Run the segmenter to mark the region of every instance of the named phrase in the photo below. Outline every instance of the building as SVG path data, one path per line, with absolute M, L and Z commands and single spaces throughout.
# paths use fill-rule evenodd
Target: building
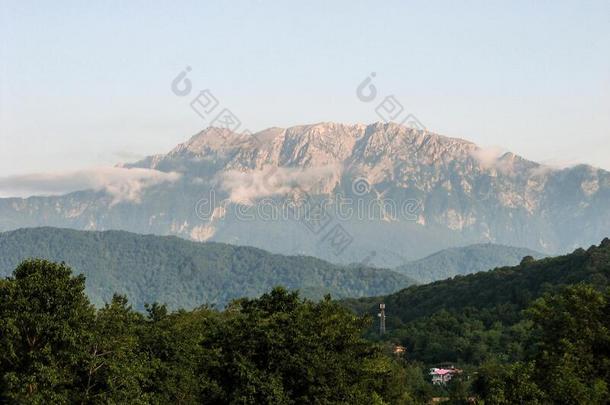
M 393 354 L 397 356 L 402 356 L 406 355 L 406 347 L 399 345 L 394 345 L 393 350 Z
M 462 370 L 456 368 L 451 367 L 451 368 L 430 368 L 430 374 L 432 377 L 432 384 L 438 385 L 445 384 L 451 380 L 454 376 L 462 373 Z

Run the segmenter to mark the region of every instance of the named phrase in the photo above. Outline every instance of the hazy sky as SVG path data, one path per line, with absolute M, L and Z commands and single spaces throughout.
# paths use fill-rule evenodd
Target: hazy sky
M 380 98 L 391 94 L 432 131 L 467 139 L 486 146 L 499 145 L 533 160 L 557 163 L 583 162 L 610 169 L 610 1 L 416 2 L 301 1 L 85 2 L 26 2 L 0 0 L 0 176 L 107 166 L 149 154 L 165 152 L 209 124 L 189 108 L 190 97 L 177 97 L 170 89 L 171 81 L 187 66 L 193 68 L 188 76 L 195 91 L 210 89 L 224 107 L 230 108 L 250 130 L 324 121 L 353 122 L 376 122 L 375 103 L 365 103 L 356 98 L 356 87 L 373 71 Z

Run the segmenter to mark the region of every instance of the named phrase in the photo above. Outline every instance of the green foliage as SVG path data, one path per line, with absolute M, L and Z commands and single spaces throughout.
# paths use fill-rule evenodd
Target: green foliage
M 103 404 L 110 403 L 144 403 L 142 391 L 140 385 L 147 375 L 147 358 L 145 354 L 140 352 L 137 332 L 144 317 L 132 310 L 124 296 L 114 296 L 111 302 L 97 311 L 91 338 L 87 343 L 88 355 L 78 371 L 78 386 L 83 387 L 82 394 L 83 401 Z
M 406 346 L 411 359 L 419 360 L 430 366 L 443 362 L 450 362 L 469 369 L 477 368 L 470 391 L 488 404 L 539 404 L 556 403 L 579 404 L 605 404 L 609 399 L 610 360 L 610 240 L 605 239 L 600 246 L 577 250 L 570 255 L 536 261 L 528 257 L 517 266 L 409 288 L 386 297 L 342 301 L 345 305 L 361 313 L 375 313 L 380 301 L 386 304 L 388 334 L 383 338 Z M 464 388 L 450 385 L 447 393 L 453 403 L 464 402 Z M 375 332 L 372 328 L 367 335 L 373 339 Z
M 206 374 L 214 376 L 221 386 L 231 382 L 231 389 L 225 389 L 216 400 L 222 403 L 315 403 L 369 403 L 375 387 L 376 378 L 384 378 L 390 369 L 378 350 L 361 338 L 361 331 L 364 327 L 364 320 L 356 317 L 327 298 L 318 304 L 300 300 L 296 293 L 290 293 L 282 289 L 274 289 L 271 293 L 263 295 L 260 299 L 250 300 L 246 299 L 236 302 L 228 312 L 226 319 L 211 337 L 213 350 L 221 356 L 215 367 L 209 367 Z
M 350 299 L 341 302 L 357 313 L 375 315 L 380 301 L 386 304 L 388 334 L 384 338 L 397 341 L 409 349 L 410 358 L 430 364 L 446 362 L 477 365 L 490 360 L 497 359 L 504 362 L 523 360 L 531 346 L 527 341 L 533 323 L 521 313 L 537 298 L 549 292 L 560 292 L 564 286 L 585 282 L 602 289 L 610 285 L 610 242 L 604 242 L 598 247 L 593 246 L 586 251 L 580 249 L 569 255 L 535 261 L 526 260 L 516 267 L 507 267 L 419 286 L 413 286 L 385 297 Z M 369 335 L 372 339 L 377 333 L 371 328 Z
M 102 308 L 95 310 L 84 295 L 84 276 L 72 276 L 69 267 L 41 260 L 33 260 L 22 263 L 10 277 L 0 283 L 0 402 L 70 404 L 74 403 L 185 404 L 296 404 L 309 403 L 332 404 L 404 404 L 416 402 L 422 395 L 418 392 L 410 393 L 402 387 L 409 378 L 403 366 L 383 353 L 381 347 L 364 339 L 362 335 L 369 322 L 366 318 L 358 317 L 328 297 L 318 303 L 299 298 L 298 293 L 277 288 L 257 299 L 244 298 L 233 302 L 226 311 L 220 312 L 204 307 L 189 311 L 169 312 L 165 306 L 157 304 L 147 306 L 147 315 L 132 310 L 126 297 L 117 295 Z
M 535 302 L 528 312 L 535 324 L 533 339 L 538 346 L 534 358 L 538 374 L 536 378 L 544 386 L 553 402 L 599 404 L 605 403 L 609 397 L 610 379 L 610 289 L 604 294 L 587 285 L 575 285 L 556 295 L 546 295 Z
M 95 317 L 93 309 L 84 293 L 85 280 L 82 276 L 72 277 L 69 267 L 40 260 L 28 260 L 19 265 L 13 273 L 13 277 L 6 280 L 0 287 L 0 398 L 13 402 L 46 403 L 69 403 L 74 394 L 75 376 L 81 364 L 87 361 L 88 354 L 86 344 L 90 339 Z
M 469 384 L 463 376 L 458 375 L 454 377 L 449 381 L 447 385 L 447 389 L 449 394 L 449 403 L 452 405 L 468 405 L 469 389 Z
M 367 311 L 372 312 L 381 299 L 332 301 L 329 296 L 318 302 L 300 298 L 298 293 L 278 287 L 260 297 L 233 300 L 223 312 L 206 306 L 172 312 L 163 304 L 146 305 L 146 315 L 133 309 L 125 296 L 116 295 L 104 306 L 95 310 L 85 295 L 85 277 L 73 275 L 66 265 L 31 259 L 17 266 L 12 276 L 0 281 L 0 403 L 42 403 L 243 404 L 428 404 L 433 397 L 446 397 L 449 404 L 465 404 L 475 399 L 486 404 L 608 404 L 610 369 L 610 241 L 603 241 L 602 245 L 554 259 L 525 260 L 518 266 L 411 288 L 385 298 L 389 332 L 380 344 L 371 342 L 374 332 Z M 441 362 L 453 362 L 465 370 L 444 386 L 431 386 L 426 368 Z M 408 347 L 406 357 L 389 354 L 394 342 Z M 345 306 L 359 309 L 364 314 L 356 315 Z
M 329 292 L 335 297 L 356 297 L 389 293 L 414 283 L 408 277 L 389 270 L 360 267 L 338 266 L 312 257 L 275 255 L 256 248 L 235 246 L 218 243 L 198 243 L 177 238 L 134 234 L 120 231 L 90 232 L 52 228 L 36 228 L 0 233 L 0 275 L 7 275 L 22 261 L 31 257 L 38 257 L 57 262 L 64 262 L 87 276 L 87 294 L 98 308 L 111 301 L 115 292 L 127 296 L 135 309 L 143 311 L 146 303 L 163 302 L 172 309 L 190 309 L 206 303 L 222 307 L 233 299 L 244 297 L 256 297 L 280 285 L 292 290 L 300 290 L 307 298 L 320 299 Z
M 573 285 L 556 294 L 547 294 L 534 302 L 532 306 L 527 310 L 527 314 L 533 321 L 532 333 L 529 340 L 535 348 L 525 361 L 507 365 L 492 363 L 483 365 L 478 371 L 477 379 L 473 385 L 474 391 L 489 404 L 505 404 L 524 403 L 528 404 L 551 403 L 574 404 L 606 404 L 609 398 L 608 385 L 610 378 L 610 321 L 608 316 L 610 307 L 610 290 L 602 293 L 587 285 Z
M 526 363 L 518 362 L 511 365 L 502 365 L 495 363 L 489 363 L 485 364 L 479 368 L 476 379 L 473 384 L 473 391 L 485 400 L 485 404 L 494 405 L 528 404 L 532 405 L 546 403 L 545 394 L 539 387 L 534 379 L 535 369 L 535 364 L 532 362 Z
M 149 394 L 150 402 L 156 404 L 179 403 L 185 404 L 198 403 L 198 399 L 205 396 L 216 397 L 222 392 L 222 387 L 206 373 L 206 369 L 213 366 L 220 367 L 218 354 L 211 346 L 210 338 L 220 326 L 222 319 L 220 314 L 207 308 L 199 308 L 192 311 L 180 311 L 168 314 L 166 307 L 155 304 L 147 307 L 148 315 L 139 332 L 140 349 L 148 355 L 149 363 L 148 377 L 143 386 L 143 390 Z

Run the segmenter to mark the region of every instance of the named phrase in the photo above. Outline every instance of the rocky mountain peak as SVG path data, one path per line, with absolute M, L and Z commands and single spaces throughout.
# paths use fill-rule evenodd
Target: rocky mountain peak
M 125 166 L 180 173 L 179 180 L 148 187 L 137 185 L 142 198 L 135 203 L 112 204 L 112 200 L 96 194 L 83 193 L 24 202 L 0 201 L 0 214 L 4 213 L 9 228 L 33 224 L 76 227 L 82 229 L 123 229 L 146 233 L 174 234 L 197 240 L 213 240 L 252 245 L 282 253 L 307 253 L 334 260 L 334 256 L 323 252 L 307 229 L 294 221 L 280 222 L 260 220 L 257 225 L 230 215 L 230 206 L 204 207 L 202 216 L 197 201 L 209 201 L 211 195 L 238 205 L 244 201 L 253 206 L 269 198 L 279 200 L 300 188 L 316 198 L 334 201 L 341 195 L 350 198 L 368 211 L 341 221 L 335 213 L 332 228 L 342 225 L 356 242 L 339 261 L 352 262 L 364 259 L 365 249 L 375 249 L 377 260 L 386 265 L 395 265 L 404 258 L 419 257 L 445 247 L 481 242 L 491 242 L 523 246 L 548 253 L 558 252 L 601 240 L 610 228 L 610 173 L 583 165 L 571 168 L 556 169 L 533 162 L 507 151 L 480 147 L 471 142 L 393 123 L 351 124 L 322 122 L 285 128 L 272 127 L 253 134 L 238 133 L 222 128 L 206 128 L 164 155 L 156 155 Z M 405 207 L 410 208 L 405 216 L 388 215 L 393 208 L 395 212 Z M 275 233 L 269 231 L 270 227 L 280 229 Z
M 255 169 L 265 165 L 274 165 L 280 167 L 311 167 L 323 165 L 349 165 L 356 161 L 371 164 L 378 164 L 382 160 L 393 162 L 414 162 L 431 164 L 466 158 L 476 149 L 476 145 L 470 142 L 396 124 L 378 122 L 370 124 L 344 124 L 332 122 L 322 122 L 314 124 L 302 125 L 285 128 L 272 127 L 253 134 L 236 133 L 227 129 L 210 127 L 193 136 L 186 142 L 179 145 L 163 158 L 147 159 L 134 165 L 137 166 L 152 162 L 159 168 L 159 162 L 194 157 L 222 160 L 227 167 L 234 168 L 238 167 Z

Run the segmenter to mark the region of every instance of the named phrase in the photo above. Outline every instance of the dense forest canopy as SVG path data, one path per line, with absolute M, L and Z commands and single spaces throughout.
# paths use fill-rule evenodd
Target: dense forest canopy
M 456 277 L 420 286 L 413 286 L 383 297 L 348 299 L 343 302 L 357 312 L 376 314 L 378 302 L 384 301 L 389 322 L 395 327 L 422 317 L 432 315 L 442 310 L 458 313 L 470 311 L 489 311 L 494 320 L 511 321 L 535 298 L 540 296 L 545 292 L 556 290 L 563 286 L 583 282 L 601 286 L 609 286 L 610 248 L 610 239 L 606 239 L 598 246 L 591 246 L 588 250 L 578 249 L 568 255 L 537 260 L 527 257 L 517 266 L 500 268 L 485 272 Z
M 367 320 L 355 316 L 328 298 L 318 303 L 300 299 L 297 294 L 278 288 L 256 299 L 235 300 L 226 311 L 220 312 L 204 307 L 189 311 L 168 312 L 165 306 L 157 304 L 148 306 L 146 315 L 133 311 L 125 297 L 117 296 L 98 311 L 90 304 L 84 292 L 85 277 L 72 275 L 68 266 L 33 259 L 19 265 L 13 275 L 0 283 L 0 402 L 69 404 L 74 403 L 239 403 L 258 404 L 347 403 L 364 404 L 399 401 L 403 393 L 387 387 L 397 366 L 392 359 L 383 355 L 378 347 L 363 339 L 361 333 Z
M 385 297 L 343 300 L 343 304 L 358 313 L 376 315 L 379 303 L 385 303 L 388 333 L 380 337 L 373 326 L 367 333 L 369 339 L 406 346 L 410 360 L 431 366 L 442 363 L 458 364 L 478 377 L 476 384 L 470 381 L 470 389 L 489 400 L 485 403 L 515 403 L 504 398 L 512 385 L 530 380 L 535 386 L 522 388 L 538 392 L 535 399 L 523 400 L 516 396 L 511 397 L 518 403 L 607 403 L 610 377 L 610 240 L 606 239 L 598 246 L 576 250 L 572 254 L 539 260 L 527 257 L 518 265 L 408 288 Z
M 85 276 L 75 275 L 68 266 L 37 259 L 21 262 L 10 276 L 0 281 L 0 403 L 69 404 L 73 403 L 212 404 L 407 404 L 428 403 L 434 397 L 444 398 L 450 403 L 516 404 L 608 404 L 610 373 L 610 241 L 606 240 L 599 246 L 561 257 L 537 261 L 528 257 L 518 266 L 407 289 L 387 297 L 354 301 L 333 301 L 329 296 L 317 303 L 279 287 L 259 297 L 234 300 L 224 311 L 204 306 L 191 310 L 170 311 L 164 304 L 150 303 L 144 313 L 134 310 L 125 296 L 117 295 L 100 309 L 93 306 L 85 294 Z M 432 386 L 427 368 L 442 362 L 451 362 L 465 371 L 445 385 Z M 380 338 L 373 332 L 374 325 L 369 314 L 381 299 L 385 302 L 389 316 L 388 333 Z M 406 346 L 406 355 L 392 353 L 396 343 Z M 362 315 L 349 311 L 348 304 Z
M 134 308 L 143 311 L 145 303 L 162 302 L 172 309 L 191 309 L 204 304 L 211 304 L 221 308 L 235 298 L 257 297 L 280 284 L 290 290 L 300 290 L 303 296 L 319 300 L 329 293 L 336 297 L 358 297 L 391 293 L 414 283 L 409 277 L 389 270 L 370 268 L 362 265 L 349 267 L 336 265 L 313 257 L 276 255 L 256 248 L 217 243 L 200 243 L 169 236 L 143 235 L 120 231 L 91 232 L 53 228 L 34 228 L 0 233 L 0 275 L 9 275 L 21 261 L 34 257 L 65 263 L 86 276 L 86 292 L 93 303 L 99 307 L 110 301 L 115 293 L 126 295 Z

